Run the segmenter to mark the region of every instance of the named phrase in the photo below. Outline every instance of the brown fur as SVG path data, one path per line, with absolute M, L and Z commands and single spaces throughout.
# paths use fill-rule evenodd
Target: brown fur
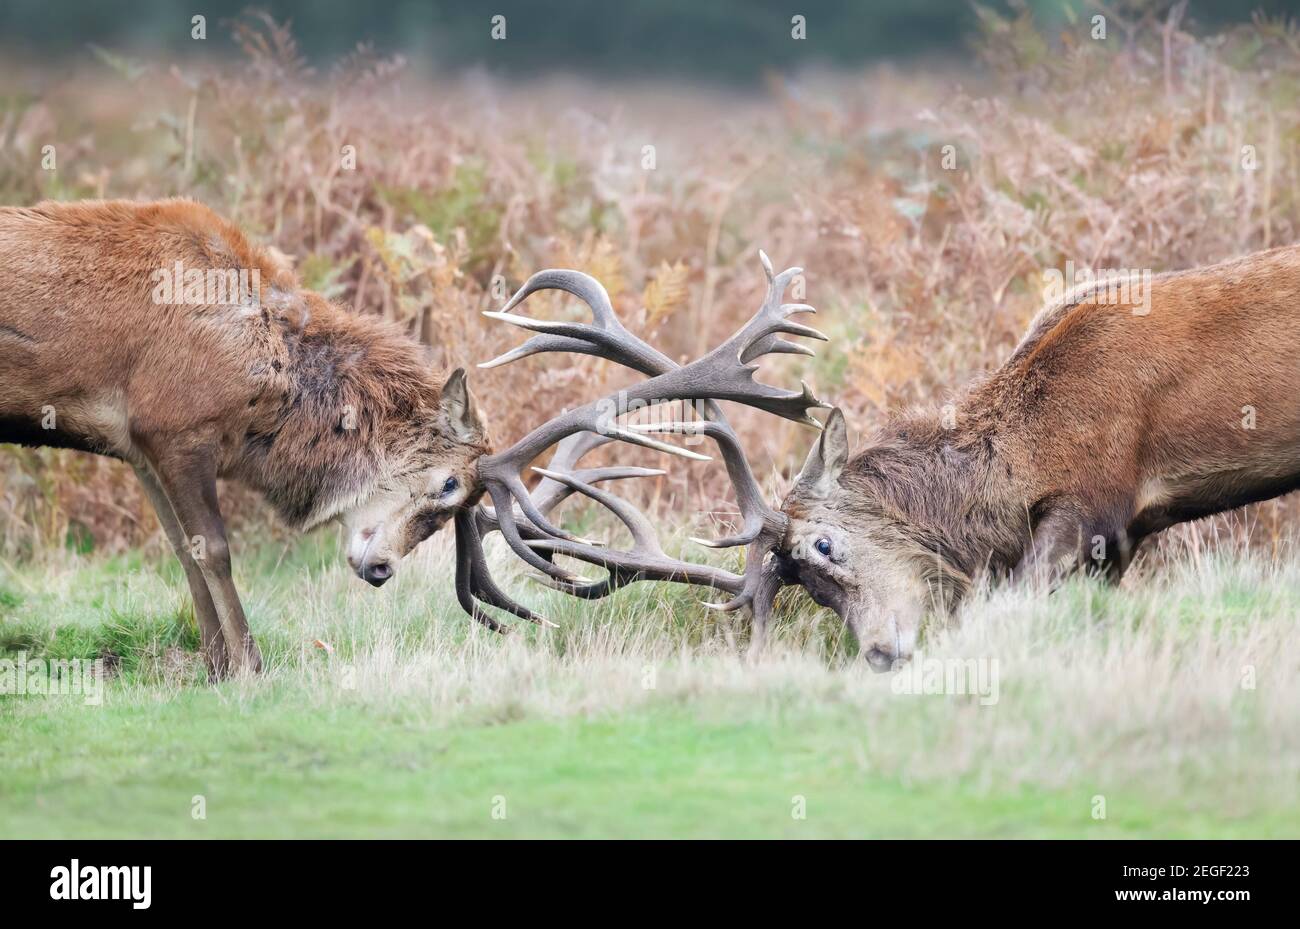
M 953 413 L 914 413 L 891 420 L 845 463 L 830 494 L 797 485 L 784 506 L 796 523 L 845 526 L 846 536 L 878 540 L 873 556 L 855 569 L 860 574 L 880 570 L 880 558 L 935 564 L 921 581 L 945 580 L 958 597 L 970 577 L 983 569 L 1049 579 L 1086 564 L 1119 578 L 1143 538 L 1168 526 L 1283 494 L 1300 485 L 1300 392 L 1295 387 L 1300 358 L 1300 247 L 1286 247 L 1201 269 L 1152 278 L 1149 315 L 1135 304 L 1111 305 L 1085 293 L 1077 302 L 1065 300 L 1042 311 L 1005 365 L 958 396 Z M 815 562 L 790 569 L 818 582 Z M 815 537 L 815 525 L 799 530 Z
M 474 491 L 473 460 L 487 448 L 482 432 L 466 437 L 449 428 L 441 385 L 444 378 L 430 369 L 424 348 L 393 325 L 348 313 L 300 287 L 292 271 L 206 207 L 183 199 L 148 203 L 107 201 L 0 208 L 0 441 L 71 447 L 117 457 L 160 479 L 181 520 L 177 489 L 220 476 L 234 478 L 262 491 L 288 524 L 302 529 L 336 517 L 378 495 L 404 496 L 411 478 L 443 464 L 464 478 L 466 496 Z M 154 302 L 155 274 L 179 262 L 187 269 L 245 269 L 261 276 L 257 292 L 229 305 Z M 390 547 L 401 555 L 446 516 L 428 507 L 423 527 L 410 518 Z

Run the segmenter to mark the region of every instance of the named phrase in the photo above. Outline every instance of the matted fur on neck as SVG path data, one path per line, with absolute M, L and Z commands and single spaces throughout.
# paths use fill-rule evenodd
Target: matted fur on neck
M 305 528 L 331 518 L 385 485 L 388 480 L 421 466 L 452 441 L 437 430 L 441 378 L 431 370 L 424 348 L 391 323 L 342 311 L 311 292 L 283 295 L 284 307 L 275 319 L 280 351 L 284 352 L 283 387 L 278 396 L 260 397 L 256 404 L 265 408 L 246 432 L 241 477 L 260 488 L 288 524 Z

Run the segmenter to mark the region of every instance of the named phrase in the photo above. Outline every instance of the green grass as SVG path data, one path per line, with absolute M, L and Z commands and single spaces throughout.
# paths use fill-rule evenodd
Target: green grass
M 395 718 L 378 720 L 354 708 L 315 712 L 276 695 L 233 709 L 216 694 L 191 691 L 160 704 L 111 707 L 101 713 L 73 712 L 29 723 L 8 742 L 5 820 L 8 835 L 219 837 L 355 836 L 776 837 L 1097 836 L 1175 835 L 1295 834 L 1296 818 L 1225 823 L 1208 814 L 1191 815 L 1167 799 L 1136 796 L 1110 798 L 1107 820 L 1092 820 L 1089 793 L 1078 790 L 983 790 L 959 783 L 910 783 L 864 769 L 853 748 L 866 737 L 850 714 L 808 712 L 774 726 L 767 720 L 730 716 L 730 707 L 702 718 L 684 708 L 657 708 L 592 719 L 524 720 L 504 725 L 431 728 Z M 206 819 L 191 817 L 195 796 L 204 797 Z M 807 816 L 795 818 L 800 797 Z
M 241 586 L 270 668 L 263 677 L 211 686 L 202 681 L 179 570 L 139 554 L 0 570 L 0 652 L 48 658 L 110 656 L 115 670 L 98 707 L 75 696 L 0 696 L 0 835 L 7 837 L 453 836 L 458 837 L 976 837 L 1299 836 L 1298 567 L 1231 558 L 1171 564 L 1113 590 L 1081 580 L 1049 599 L 1007 590 L 979 599 L 955 630 L 932 630 L 924 646 L 932 656 L 996 658 L 999 670 L 998 701 L 986 707 L 969 695 L 904 696 L 856 662 L 834 619 L 787 603 L 771 656 L 750 666 L 736 656 L 745 634 L 692 605 L 693 595 L 642 586 L 605 605 L 571 603 L 553 594 L 532 595 L 563 627 L 496 638 L 467 623 L 450 603 L 445 549 L 420 555 L 380 593 L 363 587 L 338 566 L 332 544 L 314 538 L 287 550 L 263 549 L 242 560 Z M 1238 680 L 1245 665 L 1254 668 L 1251 689 Z M 1105 819 L 1093 818 L 1098 796 L 1105 800 Z M 207 816 L 193 818 L 197 796 Z

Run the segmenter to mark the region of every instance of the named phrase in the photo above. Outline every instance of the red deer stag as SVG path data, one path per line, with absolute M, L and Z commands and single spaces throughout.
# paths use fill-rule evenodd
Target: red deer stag
M 1300 294 L 1300 248 L 1290 246 L 1205 268 L 1150 277 L 1142 297 L 1104 282 L 1079 289 L 1042 310 L 1006 363 L 986 378 L 967 387 L 943 413 L 912 413 L 889 420 L 852 454 L 844 420 L 835 410 L 783 506 L 791 527 L 776 555 L 779 572 L 844 617 L 874 668 L 885 669 L 912 653 L 922 619 L 933 606 L 954 608 L 980 572 L 1051 585 L 1075 570 L 1088 569 L 1118 582 L 1143 539 L 1168 527 L 1284 494 L 1300 485 L 1300 399 L 1289 385 L 1300 349 L 1295 307 Z
M 478 529 L 500 526 L 512 548 L 561 587 L 582 596 L 601 596 L 634 579 L 659 578 L 716 587 L 739 594 L 723 608 L 752 607 L 758 648 L 772 600 L 781 585 L 795 582 L 848 623 L 870 665 L 880 671 L 911 655 L 925 614 L 955 607 L 980 572 L 1051 583 L 1082 566 L 1118 580 L 1142 539 L 1169 526 L 1284 494 L 1300 485 L 1300 397 L 1290 384 L 1300 353 L 1300 325 L 1293 325 L 1300 296 L 1300 247 L 1288 247 L 1201 269 L 1155 276 L 1140 304 L 1124 289 L 1092 284 L 1043 309 L 1003 367 L 965 390 L 945 411 L 898 415 L 852 453 L 844 417 L 834 409 L 779 512 L 764 507 L 729 429 L 709 422 L 738 488 L 746 530 L 721 544 L 749 544 L 744 577 L 664 558 L 652 542 L 648 522 L 623 502 L 591 486 L 597 476 L 571 470 L 583 446 L 571 439 L 531 506 L 501 521 L 501 504 L 520 493 L 494 493 L 495 513 L 480 515 Z M 737 376 L 757 352 L 743 340 L 728 342 L 729 357 L 712 356 L 679 370 L 610 324 L 567 328 L 530 349 L 588 351 L 658 376 L 645 383 L 644 396 L 730 398 L 700 369 L 697 382 L 678 391 L 669 379 L 706 362 Z M 569 539 L 544 519 L 557 497 L 555 482 L 605 503 L 634 528 L 635 551 L 610 553 Z M 567 581 L 534 550 L 566 554 L 611 569 L 607 580 L 586 586 Z M 609 316 L 604 290 L 588 278 L 583 298 Z M 511 306 L 533 289 L 561 284 L 543 281 L 525 288 Z M 528 534 L 512 524 L 527 518 Z
M 479 495 L 475 463 L 489 448 L 462 370 L 440 377 L 430 369 L 423 346 L 389 323 L 344 311 L 299 286 L 292 272 L 203 205 L 181 199 L 151 203 L 91 202 L 0 209 L 0 442 L 79 449 L 124 460 L 134 468 L 186 573 L 210 676 L 261 666 L 231 575 L 231 561 L 216 489 L 218 477 L 237 479 L 263 493 L 287 524 L 301 529 L 339 518 L 349 530 L 348 561 L 359 576 L 376 587 L 391 577 L 397 561 Z

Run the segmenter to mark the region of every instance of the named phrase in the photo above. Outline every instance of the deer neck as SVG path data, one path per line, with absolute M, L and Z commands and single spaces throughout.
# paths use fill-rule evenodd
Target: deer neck
M 297 328 L 286 326 L 283 335 L 283 389 L 274 401 L 257 410 L 246 432 L 241 459 L 240 475 L 262 491 L 284 521 L 295 528 L 309 528 L 334 517 L 365 499 L 383 484 L 419 443 L 421 432 L 432 428 L 439 392 L 438 381 L 425 360 L 423 347 L 383 322 L 349 314 L 316 311 L 307 325 Z
M 970 577 L 988 568 L 1000 573 L 1016 563 L 1024 549 L 1026 533 L 1019 474 L 1005 453 L 1006 446 L 995 422 L 953 422 L 941 416 L 913 416 L 887 425 L 863 457 L 878 474 L 875 491 L 922 547 L 939 552 L 953 566 Z

